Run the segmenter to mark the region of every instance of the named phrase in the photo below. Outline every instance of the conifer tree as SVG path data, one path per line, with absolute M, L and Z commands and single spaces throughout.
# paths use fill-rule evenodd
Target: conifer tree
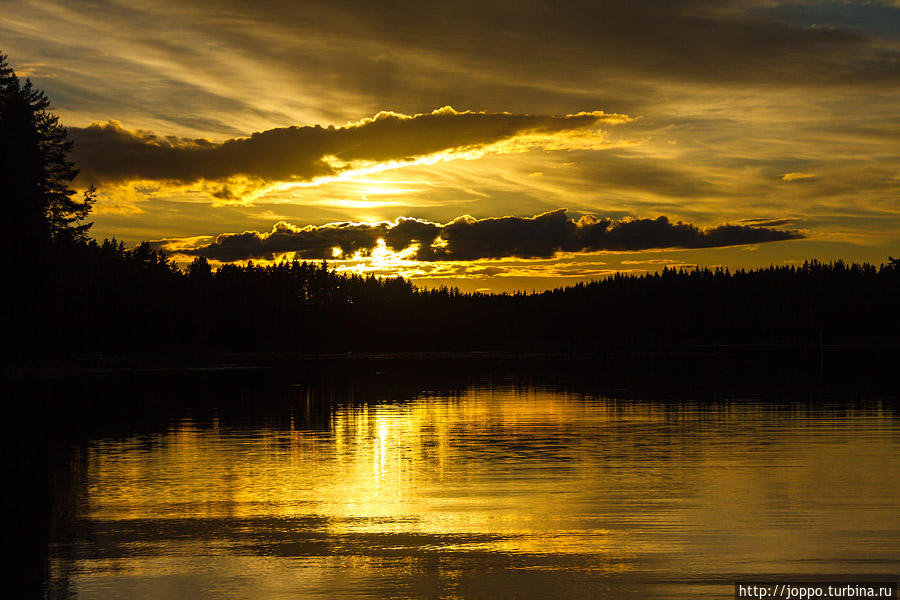
M 90 187 L 78 201 L 74 197 L 76 193 L 70 186 L 78 171 L 68 157 L 72 144 L 58 118 L 49 112 L 50 102 L 42 91 L 34 88 L 29 79 L 23 85 L 7 62 L 7 57 L 0 52 L 0 206 L 4 215 L 3 222 L 4 238 L 9 245 L 7 256 L 23 256 L 47 246 L 50 242 L 84 241 L 91 223 L 83 223 L 95 200 L 95 190 Z

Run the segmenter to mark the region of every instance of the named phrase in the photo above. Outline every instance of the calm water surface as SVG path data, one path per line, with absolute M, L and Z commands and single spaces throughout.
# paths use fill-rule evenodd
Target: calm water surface
M 57 493 L 57 519 L 51 539 L 49 597 L 92 599 L 251 598 L 728 598 L 734 579 L 769 576 L 808 579 L 823 576 L 891 575 L 900 571 L 900 426 L 896 411 L 877 402 L 849 406 L 769 403 L 764 400 L 640 401 L 554 391 L 543 386 L 475 385 L 452 393 L 422 392 L 402 401 L 336 402 L 302 389 L 279 419 L 199 419 L 183 415 L 152 432 L 94 436 L 70 457 Z

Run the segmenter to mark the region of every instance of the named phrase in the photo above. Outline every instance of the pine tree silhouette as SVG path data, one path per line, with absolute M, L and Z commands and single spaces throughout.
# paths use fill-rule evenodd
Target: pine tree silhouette
M 74 199 L 76 192 L 70 186 L 78 171 L 68 157 L 72 144 L 57 117 L 49 112 L 50 103 L 43 91 L 34 88 L 29 79 L 23 85 L 7 62 L 7 56 L 0 53 L 0 202 L 4 215 L 4 238 L 8 245 L 6 257 L 32 256 L 54 241 L 86 241 L 91 223 L 83 223 L 95 200 L 95 189 L 89 188 L 79 200 Z

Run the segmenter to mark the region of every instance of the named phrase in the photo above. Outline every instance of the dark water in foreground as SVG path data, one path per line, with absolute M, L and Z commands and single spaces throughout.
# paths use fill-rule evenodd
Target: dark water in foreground
M 900 417 L 890 396 L 774 398 L 771 392 L 618 390 L 583 378 L 579 387 L 559 384 L 565 369 L 540 377 L 532 369 L 432 375 L 407 364 L 370 363 L 326 369 L 235 372 L 210 370 L 110 375 L 82 381 L 76 394 L 96 397 L 90 427 L 61 425 L 48 471 L 50 520 L 43 577 L 48 598 L 114 599 L 227 598 L 728 598 L 736 578 L 894 578 L 900 569 Z

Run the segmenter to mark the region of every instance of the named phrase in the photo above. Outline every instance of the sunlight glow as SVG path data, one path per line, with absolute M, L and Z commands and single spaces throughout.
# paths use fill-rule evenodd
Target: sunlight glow
M 347 162 L 333 156 L 324 157 L 324 162 L 339 173 L 328 176 L 318 177 L 308 181 L 279 183 L 269 187 L 266 193 L 273 191 L 286 191 L 302 188 L 316 187 L 327 183 L 352 180 L 358 177 L 411 166 L 432 165 L 442 162 L 458 160 L 473 160 L 481 158 L 488 154 L 510 154 L 542 149 L 546 151 L 585 150 L 596 150 L 612 146 L 601 129 L 592 130 L 574 130 L 551 133 L 527 133 L 499 142 L 468 147 L 463 147 L 404 160 L 390 160 L 382 162 L 361 161 Z M 612 117 L 605 124 L 628 122 L 632 119 L 624 115 L 608 115 Z
M 402 251 L 395 251 L 387 247 L 385 240 L 380 237 L 376 242 L 376 247 L 367 255 L 361 250 L 356 252 L 349 260 L 352 264 L 339 266 L 338 271 L 358 273 L 364 273 L 374 271 L 380 271 L 393 270 L 399 273 L 420 263 L 414 259 L 419 248 L 419 244 L 413 244 Z

